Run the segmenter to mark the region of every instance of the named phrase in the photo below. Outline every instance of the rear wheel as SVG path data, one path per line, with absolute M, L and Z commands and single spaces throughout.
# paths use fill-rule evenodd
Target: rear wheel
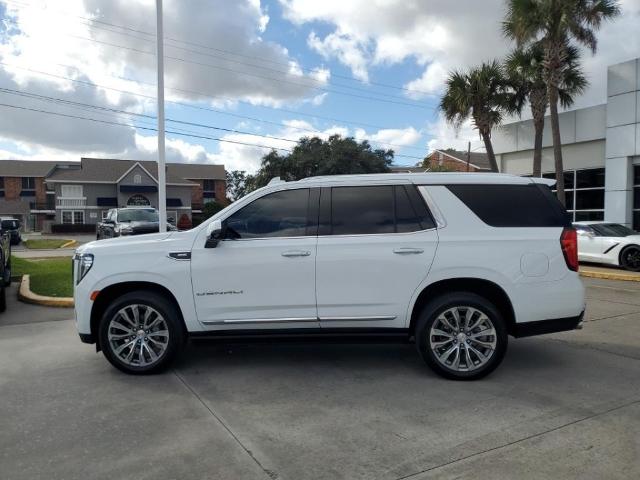
M 154 292 L 146 291 L 136 291 L 124 295 L 114 300 L 105 311 L 100 324 L 100 345 L 106 358 L 117 368 L 129 374 L 148 374 L 160 372 L 168 367 L 179 352 L 184 342 L 185 335 L 177 308 L 173 304 Z
M 449 379 L 470 380 L 481 378 L 492 372 L 501 362 L 506 352 L 508 340 L 507 330 L 501 314 L 493 304 L 481 296 L 467 292 L 454 292 L 436 298 L 423 309 L 416 328 L 416 343 L 419 351 L 425 362 L 437 373 Z
M 632 245 L 627 247 L 621 252 L 620 257 L 620 262 L 622 267 L 628 270 L 633 271 L 640 271 L 640 246 Z

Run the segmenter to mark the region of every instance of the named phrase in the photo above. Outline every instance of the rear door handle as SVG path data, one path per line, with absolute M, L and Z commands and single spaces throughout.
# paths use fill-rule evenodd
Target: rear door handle
M 413 254 L 421 254 L 425 251 L 423 249 L 415 248 L 410 248 L 404 247 L 402 248 L 398 248 L 393 250 L 393 253 L 402 255 Z
M 288 250 L 290 251 L 285 251 L 281 253 L 282 256 L 287 257 L 304 257 L 309 256 L 311 252 L 310 251 L 296 250 Z

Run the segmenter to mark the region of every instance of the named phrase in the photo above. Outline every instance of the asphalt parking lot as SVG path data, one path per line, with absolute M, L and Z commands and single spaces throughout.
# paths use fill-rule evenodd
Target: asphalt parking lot
M 446 381 L 436 376 L 422 363 L 412 345 L 360 345 L 280 344 L 226 345 L 199 343 L 190 346 L 172 372 L 150 377 L 130 377 L 116 371 L 88 345 L 79 343 L 69 310 L 23 305 L 11 299 L 7 313 L 0 315 L 0 479 L 174 478 L 179 479 L 300 479 L 553 478 L 640 479 L 640 283 L 584 279 L 588 289 L 587 321 L 583 330 L 512 341 L 503 365 L 487 379 L 469 383 Z

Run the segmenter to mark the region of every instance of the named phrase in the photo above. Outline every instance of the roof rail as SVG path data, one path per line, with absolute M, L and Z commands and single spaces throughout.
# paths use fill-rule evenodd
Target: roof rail
M 285 183 L 286 182 L 279 177 L 274 177 L 269 181 L 268 185 L 273 185 L 281 183 Z

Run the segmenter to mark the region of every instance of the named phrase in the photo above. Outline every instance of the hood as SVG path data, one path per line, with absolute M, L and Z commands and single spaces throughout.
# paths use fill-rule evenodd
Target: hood
M 113 250 L 115 251 L 124 249 L 135 248 L 145 248 L 151 245 L 168 239 L 178 233 L 176 232 L 168 232 L 164 233 L 153 233 L 137 236 L 123 236 L 110 239 L 92 241 L 83 245 L 76 249 L 76 253 L 80 254 L 83 253 Z

